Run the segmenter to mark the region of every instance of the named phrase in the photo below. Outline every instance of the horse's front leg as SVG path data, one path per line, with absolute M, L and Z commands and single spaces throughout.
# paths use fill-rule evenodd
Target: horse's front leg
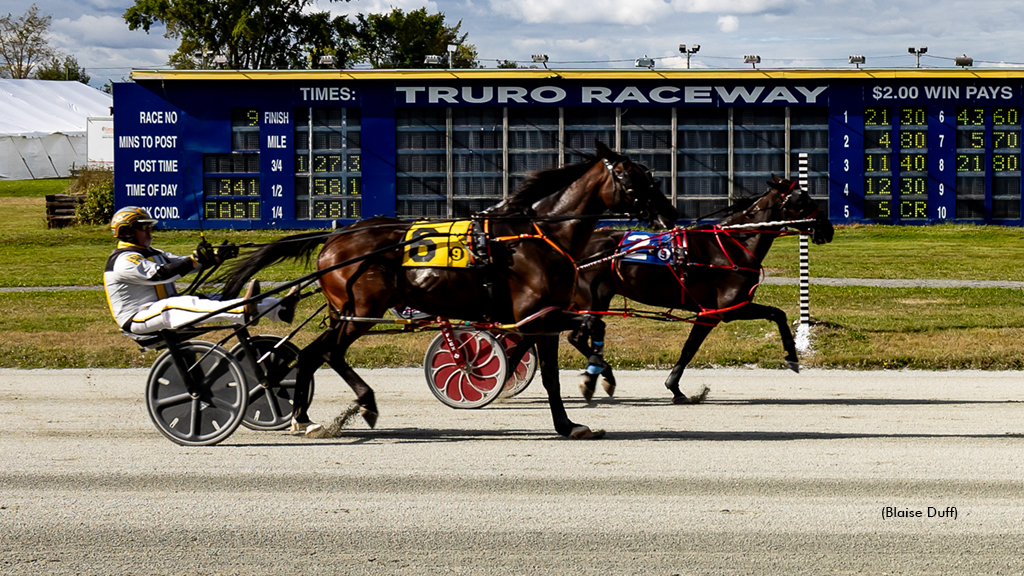
M 757 304 L 752 302 L 727 314 L 724 321 L 762 319 L 772 321 L 777 325 L 785 352 L 787 365 L 792 371 L 799 373 L 799 361 L 794 339 L 788 324 L 788 319 L 784 311 L 776 307 Z
M 666 388 L 673 393 L 673 404 L 691 404 L 690 400 L 680 391 L 679 382 L 684 371 L 711 331 L 717 324 L 717 320 L 712 323 L 698 323 L 694 324 L 681 352 L 679 359 L 670 372 L 665 384 Z
M 575 439 L 591 439 L 604 437 L 604 430 L 592 430 L 587 426 L 573 423 L 568 416 L 561 397 L 558 369 L 558 336 L 545 336 L 537 336 L 536 343 L 542 381 L 548 396 L 549 404 L 555 429 L 558 434 Z
M 611 368 L 604 360 L 603 353 L 605 330 L 605 324 L 598 316 L 586 315 L 578 328 L 570 333 L 568 340 L 578 351 L 588 359 L 588 363 L 581 377 L 579 387 L 582 394 L 588 403 L 592 400 L 598 376 L 603 376 L 605 389 L 609 396 L 614 395 L 615 383 L 614 378 L 611 374 Z

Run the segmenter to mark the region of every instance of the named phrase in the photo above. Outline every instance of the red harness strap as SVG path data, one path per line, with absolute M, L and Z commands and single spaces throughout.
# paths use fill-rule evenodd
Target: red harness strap
M 495 237 L 494 240 L 500 242 L 531 239 L 544 241 L 553 248 L 557 252 L 563 256 L 572 264 L 574 273 L 573 287 L 570 299 L 570 301 L 574 301 L 579 271 L 576 261 L 561 247 L 544 233 L 537 223 L 533 222 L 532 224 L 537 233 L 535 234 L 523 234 Z

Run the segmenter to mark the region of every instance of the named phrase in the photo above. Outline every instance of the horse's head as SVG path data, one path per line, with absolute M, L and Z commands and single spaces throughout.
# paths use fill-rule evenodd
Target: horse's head
M 795 224 L 790 226 L 804 232 L 810 232 L 812 241 L 816 244 L 824 244 L 832 241 L 834 232 L 833 226 L 825 214 L 809 194 L 798 185 L 786 179 L 779 178 L 773 174 L 772 181 L 767 182 L 770 188 L 769 195 L 777 195 L 780 202 L 781 218 L 788 220 L 810 220 L 805 223 Z
M 659 182 L 653 178 L 652 172 L 644 166 L 633 162 L 628 158 L 613 151 L 599 141 L 595 143 L 598 158 L 610 175 L 611 186 L 602 192 L 602 198 L 609 210 L 627 215 L 656 228 L 672 228 L 679 217 L 677 210 L 661 191 Z

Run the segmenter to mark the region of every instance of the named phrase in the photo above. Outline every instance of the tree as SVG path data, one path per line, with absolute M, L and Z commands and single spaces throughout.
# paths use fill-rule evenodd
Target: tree
M 447 58 L 449 44 L 457 47 L 451 62 L 445 65 L 455 68 L 479 68 L 475 46 L 465 43 L 468 34 L 459 35 L 461 20 L 453 26 L 445 25 L 443 13 L 429 14 L 424 7 L 407 13 L 397 8 L 386 14 L 356 15 L 355 34 L 356 51 L 354 57 L 357 62 L 367 62 L 374 68 L 426 68 L 425 57 L 429 55 L 438 55 Z
M 332 18 L 328 12 L 306 12 L 313 0 L 136 0 L 123 16 L 131 30 L 142 29 L 147 32 L 158 22 L 166 25 L 165 37 L 181 39 L 178 49 L 169 59 L 169 64 L 179 69 L 210 68 L 216 56 L 226 56 L 224 67 L 232 69 L 282 69 L 307 67 L 313 59 L 323 55 L 335 56 L 335 67 L 348 66 L 351 44 L 342 41 L 351 34 L 352 26 L 344 16 Z
M 88 85 L 91 78 L 78 64 L 77 60 L 74 56 L 68 55 L 62 59 L 56 56 L 54 56 L 46 63 L 39 66 L 34 75 L 35 78 L 43 80 L 71 80 L 80 82 Z
M 0 59 L 4 60 L 0 68 L 0 76 L 21 79 L 31 78 L 33 69 L 48 59 L 58 55 L 49 45 L 46 36 L 49 29 L 51 16 L 40 14 L 39 9 L 34 3 L 25 14 L 15 19 L 12 14 L 0 18 Z

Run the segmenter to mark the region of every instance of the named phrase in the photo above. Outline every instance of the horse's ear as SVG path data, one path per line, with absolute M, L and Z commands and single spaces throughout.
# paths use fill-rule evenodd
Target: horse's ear
M 772 175 L 771 173 L 772 182 L 769 182 L 769 184 L 773 183 L 778 184 L 784 181 L 773 173 Z
M 616 161 L 620 159 L 620 155 L 613 151 L 606 145 L 599 140 L 595 139 L 595 149 L 598 157 Z

